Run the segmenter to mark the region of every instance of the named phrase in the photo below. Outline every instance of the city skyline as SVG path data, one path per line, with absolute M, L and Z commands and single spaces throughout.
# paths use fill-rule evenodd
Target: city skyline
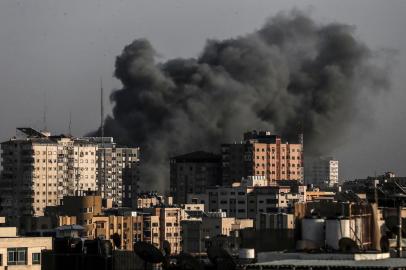
M 404 143 L 402 139 L 405 133 L 401 123 L 403 110 L 401 104 L 405 100 L 402 87 L 403 79 L 400 75 L 405 69 L 404 38 L 402 38 L 401 17 L 397 15 L 403 4 L 395 2 L 391 5 L 385 5 L 372 1 L 366 1 L 355 4 L 350 1 L 335 5 L 334 13 L 330 11 L 332 5 L 313 1 L 304 2 L 292 1 L 284 3 L 277 1 L 269 3 L 257 1 L 248 6 L 241 2 L 236 2 L 230 10 L 226 1 L 219 1 L 218 10 L 214 11 L 212 2 L 205 8 L 199 3 L 176 5 L 161 3 L 166 8 L 167 14 L 163 13 L 158 16 L 170 29 L 163 29 L 161 22 L 155 22 L 147 16 L 153 14 L 155 5 L 140 1 L 134 3 L 124 2 L 111 9 L 108 3 L 101 1 L 88 1 L 79 9 L 77 5 L 48 5 L 46 16 L 38 16 L 42 12 L 39 8 L 44 2 L 36 6 L 24 3 L 1 2 L 1 12 L 7 13 L 0 17 L 7 21 L 8 26 L 2 21 L 1 36 L 6 48 L 0 52 L 1 64 L 0 118 L 1 127 L 0 136 L 2 142 L 13 135 L 15 126 L 30 126 L 41 128 L 43 124 L 44 92 L 47 99 L 47 128 L 56 132 L 67 133 L 69 120 L 69 112 L 72 112 L 72 132 L 79 137 L 97 128 L 99 124 L 99 77 L 103 77 L 107 98 L 112 88 L 119 88 L 120 84 L 111 76 L 114 65 L 114 58 L 119 54 L 123 47 L 134 39 L 144 37 L 149 38 L 163 60 L 174 57 L 195 57 L 207 38 L 216 38 L 235 37 L 249 32 L 260 27 L 267 18 L 281 11 L 288 11 L 294 8 L 309 10 L 313 17 L 322 22 L 336 21 L 353 25 L 359 38 L 374 50 L 397 50 L 396 62 L 393 66 L 392 90 L 370 99 L 375 116 L 373 126 L 365 126 L 360 123 L 354 123 L 344 145 L 339 146 L 333 155 L 340 160 L 342 177 L 346 179 L 351 179 L 390 170 L 400 175 L 405 173 L 403 166 Z M 190 20 L 204 29 L 194 32 L 180 27 L 185 20 Z M 83 19 L 90 9 L 94 9 L 97 14 L 93 19 L 82 24 L 75 22 L 78 18 Z M 9 15 L 25 14 L 34 22 L 28 25 L 26 21 L 16 22 Z M 72 44 L 65 53 L 57 49 L 70 40 Z M 128 6 L 137 7 L 135 14 L 125 10 Z M 73 29 L 78 29 L 82 36 L 75 32 L 74 36 L 69 36 Z M 15 33 L 11 36 L 9 26 L 15 27 Z M 106 101 L 106 108 L 110 115 L 111 105 Z M 384 15 L 394 12 L 390 20 Z M 41 66 L 41 72 L 36 71 L 35 65 Z M 178 15 L 179 20 L 174 20 L 174 15 Z M 60 65 L 60 69 L 54 69 L 55 65 Z M 363 12 L 370 16 L 360 16 Z M 231 18 L 224 18 L 227 13 Z M 49 24 L 55 20 L 56 24 Z

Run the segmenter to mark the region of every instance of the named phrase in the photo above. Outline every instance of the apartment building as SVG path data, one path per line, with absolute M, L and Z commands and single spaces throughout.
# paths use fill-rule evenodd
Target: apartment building
M 335 160 L 331 157 L 308 157 L 305 161 L 305 184 L 312 184 L 318 186 L 327 187 L 331 187 L 338 184 L 339 178 L 339 161 Z
M 140 147 L 131 148 L 118 146 L 112 137 L 86 137 L 84 139 L 97 144 L 98 148 L 97 153 L 97 177 L 99 190 L 103 198 L 113 200 L 113 206 L 124 207 L 136 207 L 137 201 L 136 201 L 138 189 L 139 175 L 140 151 Z
M 155 208 L 142 209 L 144 211 L 127 213 L 124 215 L 101 215 L 92 217 L 92 229 L 91 238 L 102 237 L 109 240 L 114 234 L 118 234 L 121 239 L 121 249 L 132 250 L 134 242 L 143 241 L 148 242 L 161 249 L 164 241 L 169 241 L 173 255 L 181 253 L 181 231 L 180 222 L 185 218 L 184 210 L 177 207 L 153 207 Z
M 67 196 L 63 198 L 62 204 L 58 207 L 59 221 L 59 226 L 66 225 L 72 225 L 72 223 L 83 226 L 84 229 L 83 234 L 84 237 L 91 237 L 94 225 L 92 223 L 92 217 L 102 214 L 102 199 L 100 195 L 96 195 L 86 194 L 88 195 L 74 196 Z
M 157 207 L 143 210 L 147 213 L 149 213 L 153 216 L 159 216 L 160 240 L 159 246 L 162 247 L 163 243 L 165 240 L 169 242 L 171 246 L 172 253 L 177 254 L 181 252 L 181 228 L 180 223 L 185 217 L 184 209 L 177 207 L 167 207 Z
M 18 128 L 17 136 L 1 144 L 3 169 L 0 186 L 0 193 L 2 197 L 2 214 L 10 217 L 10 223 L 16 222 L 17 217 L 25 215 L 43 216 L 45 207 L 58 205 L 63 196 L 72 195 L 80 191 L 97 190 L 96 169 L 96 159 L 97 145 L 85 140 L 75 139 L 71 137 L 62 135 L 58 136 L 52 136 L 47 132 L 42 133 L 30 128 Z
M 255 219 L 257 217 L 257 213 L 274 213 L 283 212 L 287 213 L 292 212 L 296 203 L 306 202 L 306 186 L 300 186 L 298 191 L 292 191 L 292 188 L 288 186 L 273 186 L 271 187 L 259 187 L 254 189 L 247 197 L 248 204 L 247 217 Z
M 145 193 L 141 193 L 137 194 L 137 203 L 136 207 L 137 209 L 150 208 L 156 206 L 158 206 L 164 203 L 164 199 L 163 196 L 156 194 L 158 193 L 152 192 L 143 192 Z
M 205 214 L 207 215 L 203 217 L 202 222 L 202 227 L 203 237 L 207 237 L 209 238 L 221 235 L 229 236 L 232 229 L 232 225 L 235 221 L 235 217 L 227 217 L 227 213 L 220 211 L 216 212 L 209 212 Z
M 208 239 L 214 238 L 220 236 L 225 236 L 238 235 L 238 231 L 248 228 L 253 228 L 253 219 L 239 219 L 232 217 L 227 217 L 225 212 L 217 211 L 215 212 L 205 212 L 203 215 L 201 220 L 182 220 L 181 224 L 182 228 L 182 245 L 183 251 L 196 254 L 202 253 L 206 248 L 205 244 Z
M 133 243 L 140 241 L 145 241 L 150 243 L 159 248 L 160 241 L 159 218 L 158 216 L 141 215 L 114 216 L 113 215 L 107 216 L 94 216 L 92 219 L 93 229 L 92 234 L 92 238 L 100 237 L 108 240 L 112 240 L 114 234 L 118 234 L 121 240 L 120 248 L 126 250 L 133 250 Z
M 244 140 L 238 143 L 226 144 L 222 144 L 222 185 L 230 185 L 234 182 L 250 176 L 263 176 L 267 179 L 267 184 L 270 185 L 280 180 L 303 180 L 303 146 L 301 142 L 289 142 L 285 139 L 268 131 L 259 131 L 261 132 L 252 131 L 244 134 Z
M 206 192 L 207 187 L 218 185 L 221 183 L 221 156 L 211 153 L 201 151 L 197 151 L 183 155 L 170 158 L 170 190 L 171 194 L 174 198 L 174 202 L 178 204 L 183 204 L 187 202 L 187 193 L 201 194 Z
M 139 148 L 129 148 L 117 147 L 111 138 L 106 138 L 111 144 L 100 143 L 101 138 L 76 138 L 64 135 L 54 136 L 47 132 L 40 132 L 31 128 L 17 128 L 16 136 L 7 141 L 1 143 L 2 171 L 0 179 L 0 187 L 2 214 L 10 217 L 9 223 L 17 225 L 19 217 L 27 215 L 42 216 L 46 207 L 59 205 L 64 196 L 71 196 L 86 191 L 98 191 L 104 198 L 113 200 L 115 206 L 131 206 L 136 204 L 135 200 L 139 175 L 138 171 L 139 159 Z
M 52 237 L 21 237 L 17 235 L 17 227 L 0 227 L 0 269 L 24 269 L 41 270 L 41 250 L 52 250 Z
M 286 186 L 275 185 L 271 186 L 255 186 L 255 187 L 243 185 L 239 183 L 235 183 L 230 187 L 215 187 L 207 189 L 208 199 L 208 207 L 209 211 L 216 211 L 219 209 L 227 214 L 227 216 L 241 219 L 248 218 L 255 219 L 257 213 L 286 212 L 292 211 L 295 203 L 306 201 L 306 186 L 300 185 L 295 181 L 289 181 Z M 284 183 L 287 181 L 278 181 Z
M 228 217 L 243 218 L 247 218 L 247 210 L 248 206 L 247 201 L 247 194 L 253 191 L 254 189 L 253 187 L 240 185 L 239 183 L 235 183 L 229 187 L 212 187 L 207 190 L 209 203 L 208 207 L 209 211 L 214 212 L 220 210 L 226 213 Z

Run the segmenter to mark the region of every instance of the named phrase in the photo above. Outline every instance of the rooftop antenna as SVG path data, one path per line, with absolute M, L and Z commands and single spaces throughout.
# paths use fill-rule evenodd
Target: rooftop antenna
M 104 185 L 105 181 L 105 159 L 104 138 L 104 102 L 103 97 L 104 95 L 103 90 L 103 86 L 102 77 L 100 77 L 100 113 L 101 120 L 100 118 L 101 142 L 101 151 L 99 159 L 100 161 L 100 169 L 99 176 L 100 174 L 99 186 L 98 188 L 100 193 L 102 193 L 102 186 Z M 103 156 L 103 159 L 101 159 L 101 155 Z M 104 194 L 100 194 L 103 196 L 104 198 Z
M 70 135 L 71 137 L 72 133 L 71 127 L 72 125 L 72 114 L 70 110 L 69 113 L 69 118 L 68 131 L 68 135 Z
M 44 91 L 44 102 L 43 117 L 43 131 L 47 131 L 47 104 L 46 91 Z
M 100 77 L 100 94 L 101 116 L 101 127 L 100 125 L 101 130 L 101 134 L 102 146 L 104 143 L 104 109 L 103 92 L 103 86 L 102 77 Z

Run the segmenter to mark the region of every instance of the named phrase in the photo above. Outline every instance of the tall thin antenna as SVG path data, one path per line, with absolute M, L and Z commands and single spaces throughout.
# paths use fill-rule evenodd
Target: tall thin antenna
M 72 123 L 72 114 L 70 110 L 69 112 L 69 118 L 68 131 L 68 135 L 72 135 L 72 129 L 71 131 Z
M 43 115 L 43 131 L 47 131 L 47 102 L 46 91 L 44 91 L 44 102 L 43 106 L 44 104 Z
M 101 122 L 100 129 L 101 127 L 101 132 L 102 146 L 104 142 L 104 103 L 103 96 L 104 96 L 103 92 L 103 88 L 102 77 L 100 77 L 100 92 L 101 112 Z

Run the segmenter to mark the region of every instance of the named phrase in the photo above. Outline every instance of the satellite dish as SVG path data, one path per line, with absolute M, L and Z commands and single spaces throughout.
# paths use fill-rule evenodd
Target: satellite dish
M 164 261 L 164 257 L 160 250 L 151 244 L 144 242 L 135 242 L 133 246 L 134 252 L 142 259 L 146 262 L 151 263 L 160 263 Z
M 350 238 L 344 237 L 339 240 L 339 248 L 341 252 L 354 252 L 359 251 L 359 249 L 355 241 Z
M 112 236 L 112 238 L 114 245 L 117 249 L 121 249 L 121 238 L 120 234 L 116 233 L 115 232 Z
M 233 270 L 236 268 L 236 264 L 231 256 L 225 249 L 216 247 L 209 247 L 207 250 L 207 254 L 212 264 L 218 267 L 221 267 L 222 270 Z
M 170 256 L 171 252 L 171 246 L 169 242 L 170 241 L 164 240 L 163 242 L 163 246 L 164 256 Z
M 189 254 L 185 253 L 181 253 L 177 258 L 176 269 L 185 270 L 203 270 L 204 268 L 202 265 L 196 258 Z

